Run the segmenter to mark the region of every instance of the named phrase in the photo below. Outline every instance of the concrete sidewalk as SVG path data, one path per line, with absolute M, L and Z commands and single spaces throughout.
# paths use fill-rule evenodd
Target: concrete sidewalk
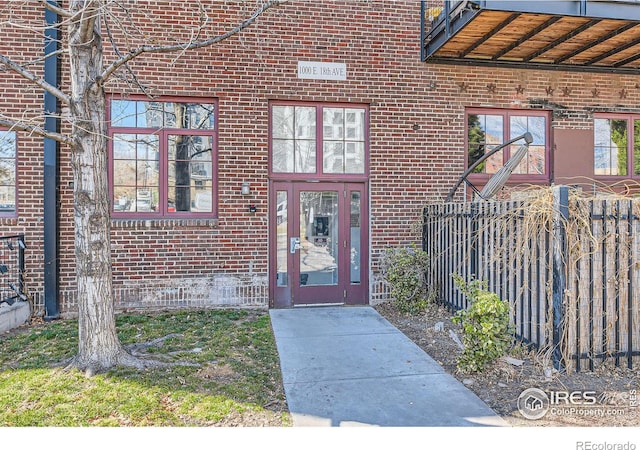
M 436 362 L 371 307 L 315 307 L 277 310 L 269 310 L 281 363 L 286 398 L 295 426 L 504 426 L 508 425 L 472 392 L 442 369 Z

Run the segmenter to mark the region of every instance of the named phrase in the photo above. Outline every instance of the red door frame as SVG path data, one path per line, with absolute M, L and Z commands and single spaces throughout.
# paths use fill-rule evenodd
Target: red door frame
M 300 305 L 331 303 L 343 303 L 349 305 L 368 304 L 369 243 L 368 192 L 366 183 L 310 182 L 284 182 L 272 181 L 270 190 L 269 227 L 269 285 L 270 307 L 285 308 Z M 293 255 L 287 250 L 287 270 L 288 278 L 286 286 L 277 286 L 277 195 L 278 191 L 286 191 L 288 216 L 287 225 L 287 244 L 292 236 L 298 236 L 300 227 L 299 202 L 300 191 L 337 191 L 339 216 L 338 235 L 340 241 L 338 247 L 338 284 L 327 286 L 299 286 L 300 272 L 298 251 Z M 350 201 L 352 192 L 359 192 L 361 204 L 360 225 L 360 252 L 358 256 L 360 265 L 360 283 L 354 285 L 350 281 L 351 235 L 350 230 Z

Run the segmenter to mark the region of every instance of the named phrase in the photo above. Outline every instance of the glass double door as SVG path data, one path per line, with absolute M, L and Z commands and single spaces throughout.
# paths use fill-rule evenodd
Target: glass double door
M 298 182 L 292 183 L 276 182 L 272 185 L 270 218 L 271 222 L 270 262 L 272 307 L 318 304 L 367 304 L 368 272 L 368 227 L 365 184 L 356 183 L 318 183 Z

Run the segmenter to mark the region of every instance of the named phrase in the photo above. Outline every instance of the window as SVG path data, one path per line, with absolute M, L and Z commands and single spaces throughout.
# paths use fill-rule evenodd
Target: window
M 595 115 L 594 120 L 594 175 L 615 176 L 640 176 L 640 116 L 632 115 Z
M 516 178 L 547 179 L 548 175 L 547 165 L 549 152 L 549 141 L 548 136 L 549 116 L 548 112 L 542 111 L 506 110 L 478 110 L 468 109 L 467 114 L 467 168 L 479 160 L 484 154 L 501 144 L 522 135 L 527 132 L 531 133 L 533 141 L 530 145 L 526 156 L 519 164 L 513 172 Z M 496 153 L 475 168 L 474 173 L 481 174 L 493 174 L 497 172 L 524 141 L 518 141 Z
M 275 104 L 271 108 L 271 171 L 275 174 L 312 174 L 329 177 L 337 175 L 365 175 L 367 143 L 366 122 L 367 111 L 365 107 L 349 107 L 337 105 Z
M 5 216 L 14 216 L 16 212 L 16 190 L 17 184 L 16 163 L 17 159 L 16 148 L 16 134 L 14 131 L 0 130 L 0 217 Z
M 110 104 L 110 153 L 112 212 L 114 217 L 142 216 L 147 217 L 216 217 L 217 162 L 215 118 L 215 104 L 173 101 L 121 100 L 113 98 Z

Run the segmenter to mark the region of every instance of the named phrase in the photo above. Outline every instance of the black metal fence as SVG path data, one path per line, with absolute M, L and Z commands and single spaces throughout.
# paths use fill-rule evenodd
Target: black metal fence
M 25 268 L 24 261 L 24 251 L 26 247 L 24 235 L 17 235 L 13 236 L 0 237 L 0 304 L 7 304 L 11 305 L 17 301 L 26 301 L 28 298 L 25 292 L 24 279 L 24 272 Z
M 454 285 L 451 274 L 458 273 L 468 280 L 473 278 L 486 281 L 490 290 L 509 302 L 511 307 L 512 323 L 520 340 L 540 350 L 558 367 L 562 366 L 568 370 L 591 370 L 606 360 L 631 368 L 638 365 L 640 354 L 640 206 L 639 200 L 603 199 L 586 200 L 570 197 L 568 187 L 557 188 L 551 201 L 533 203 L 526 201 L 433 204 L 424 208 L 423 247 L 431 256 L 432 265 L 428 273 L 428 281 L 438 299 L 452 309 L 467 308 L 467 300 Z

